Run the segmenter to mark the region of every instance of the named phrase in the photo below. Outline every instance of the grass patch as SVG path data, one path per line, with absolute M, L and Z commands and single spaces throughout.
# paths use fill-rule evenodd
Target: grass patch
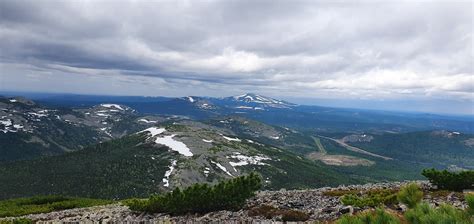
M 29 224 L 34 223 L 31 219 L 23 218 L 17 218 L 19 219 L 7 220 L 2 220 L 1 219 L 0 224 Z
M 0 201 L 0 217 L 19 216 L 30 214 L 45 213 L 54 211 L 74 208 L 87 207 L 99 205 L 103 205 L 112 203 L 112 201 L 99 199 L 81 198 L 70 197 L 49 195 L 50 196 L 37 196 L 26 198 L 21 198 L 4 200 Z
M 374 189 L 368 191 L 357 193 L 359 194 L 347 194 L 341 197 L 341 202 L 345 205 L 350 205 L 358 207 L 366 207 L 364 206 L 375 207 L 383 204 L 386 205 L 391 205 L 397 203 L 397 194 L 398 190 L 394 189 Z

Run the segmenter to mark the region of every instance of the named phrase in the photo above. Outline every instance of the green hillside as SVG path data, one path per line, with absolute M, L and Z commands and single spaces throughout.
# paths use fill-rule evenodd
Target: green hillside
M 430 132 L 418 132 L 395 134 L 374 135 L 374 139 L 369 142 L 356 142 L 351 144 L 371 152 L 377 153 L 394 158 L 398 160 L 422 165 L 426 167 L 432 167 L 447 168 L 453 166 L 470 169 L 474 169 L 474 135 L 443 131 L 434 131 Z
M 162 180 L 172 160 L 178 160 L 177 165 L 170 178 L 173 186 L 185 186 L 198 182 L 216 182 L 224 178 L 231 178 L 215 166 L 211 166 L 210 173 L 205 176 L 195 171 L 201 171 L 206 165 L 208 160 L 218 161 L 228 167 L 225 162 L 229 156 L 223 156 L 228 149 L 233 153 L 238 150 L 243 153 L 247 151 L 273 158 L 265 161 L 265 165 L 250 165 L 235 167 L 237 172 L 242 174 L 257 171 L 263 175 L 266 189 L 295 188 L 305 188 L 327 186 L 332 186 L 344 183 L 356 183 L 360 182 L 338 173 L 330 167 L 299 157 L 288 151 L 272 147 L 242 142 L 222 143 L 216 143 L 214 147 L 191 157 L 184 157 L 173 151 L 169 151 L 167 147 L 155 144 L 149 141 L 149 136 L 142 134 L 137 134 L 109 141 L 77 151 L 55 156 L 26 161 L 11 162 L 0 164 L 0 199 L 49 194 L 98 198 L 118 198 L 143 197 L 155 193 L 170 190 L 162 185 Z M 216 147 L 220 147 L 220 151 L 216 152 Z M 202 132 L 197 134 L 210 134 Z

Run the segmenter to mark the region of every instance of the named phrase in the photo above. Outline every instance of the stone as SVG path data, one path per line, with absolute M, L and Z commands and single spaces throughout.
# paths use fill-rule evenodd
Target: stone
M 392 183 L 379 183 L 371 184 L 342 186 L 333 188 L 327 187 L 317 189 L 301 190 L 261 191 L 257 192 L 255 197 L 249 199 L 243 209 L 235 212 L 227 211 L 220 211 L 199 215 L 172 216 L 161 213 L 154 214 L 133 212 L 127 207 L 119 203 L 115 204 L 85 208 L 70 209 L 48 213 L 28 215 L 24 216 L 35 221 L 39 221 L 52 223 L 67 222 L 102 222 L 113 223 L 126 221 L 132 223 L 163 223 L 167 222 L 178 223 L 206 222 L 216 223 L 220 222 L 231 223 L 243 222 L 254 223 L 274 223 L 278 217 L 267 220 L 261 217 L 248 217 L 248 209 L 254 207 L 264 205 L 268 205 L 282 209 L 292 209 L 304 212 L 310 215 L 310 222 L 315 221 L 319 221 L 323 222 L 333 220 L 344 214 L 351 214 L 369 209 L 375 209 L 370 207 L 361 208 L 350 206 L 346 206 L 341 203 L 339 197 L 333 197 L 324 195 L 324 191 L 339 190 L 355 190 L 362 191 L 385 188 L 387 189 L 398 188 L 407 182 L 394 182 Z M 467 207 L 466 203 L 455 195 L 451 195 L 448 202 L 447 197 L 442 199 L 436 198 L 425 197 L 424 200 L 429 203 L 438 206 L 443 203 L 448 203 L 460 208 Z M 417 182 L 425 189 L 430 189 L 431 185 L 427 182 Z M 402 211 L 407 210 L 406 206 L 400 204 L 395 209 Z M 0 222 L 3 220 L 9 220 L 13 218 L 0 218 Z
M 354 212 L 354 208 L 351 206 L 345 206 L 340 209 L 339 210 L 340 213 L 343 214 L 351 214 L 351 216 Z

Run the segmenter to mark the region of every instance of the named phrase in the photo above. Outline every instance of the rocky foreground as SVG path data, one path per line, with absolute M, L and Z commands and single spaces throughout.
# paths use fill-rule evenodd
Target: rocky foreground
M 391 183 L 382 183 L 361 185 L 341 186 L 334 188 L 327 187 L 323 188 L 307 190 L 296 190 L 262 191 L 257 193 L 256 196 L 248 200 L 244 209 L 237 211 L 221 211 L 201 215 L 171 216 L 167 214 L 150 214 L 133 212 L 127 207 L 119 203 L 115 204 L 85 208 L 72 209 L 48 213 L 28 215 L 22 217 L 30 219 L 38 223 L 79 222 L 83 223 L 98 222 L 159 223 L 169 222 L 176 223 L 207 222 L 240 222 L 263 223 L 277 222 L 281 220 L 280 217 L 274 217 L 270 219 L 260 216 L 252 214 L 252 209 L 263 205 L 268 205 L 279 209 L 294 210 L 303 212 L 309 215 L 309 221 L 329 221 L 334 220 L 344 214 L 356 212 L 372 208 L 361 208 L 343 205 L 340 201 L 338 196 L 329 196 L 324 192 L 339 190 L 356 190 L 365 191 L 373 189 L 397 189 L 407 183 L 401 182 L 395 182 Z M 447 203 L 463 209 L 467 206 L 464 201 L 453 193 L 451 193 L 446 196 L 438 197 L 433 197 L 427 194 L 424 200 L 436 206 Z M 420 181 L 419 183 L 425 191 L 430 189 L 431 185 L 427 182 Z M 402 205 L 397 205 L 390 209 L 403 211 L 405 209 Z M 3 218 L 8 220 L 14 218 Z

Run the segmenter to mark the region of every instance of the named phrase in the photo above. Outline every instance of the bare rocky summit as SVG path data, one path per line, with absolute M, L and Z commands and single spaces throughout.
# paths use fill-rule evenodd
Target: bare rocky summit
M 124 222 L 131 223 L 160 223 L 169 222 L 173 223 L 204 222 L 213 222 L 217 221 L 234 222 L 269 223 L 281 222 L 281 217 L 274 217 L 270 219 L 258 216 L 252 216 L 248 213 L 253 208 L 264 205 L 271 206 L 280 209 L 294 210 L 303 212 L 309 215 L 309 221 L 315 221 L 334 220 L 344 214 L 356 212 L 373 208 L 367 207 L 361 208 L 343 205 L 338 196 L 328 196 L 325 192 L 338 190 L 343 191 L 353 190 L 360 191 L 364 191 L 376 189 L 397 189 L 408 182 L 392 182 L 390 183 L 382 183 L 359 185 L 341 186 L 334 188 L 327 187 L 315 189 L 299 190 L 260 191 L 252 198 L 247 201 L 244 209 L 237 211 L 220 211 L 208 213 L 203 215 L 195 214 L 191 214 L 183 216 L 171 216 L 168 214 L 150 214 L 131 211 L 128 207 L 119 203 L 107 205 L 84 208 L 79 208 L 47 213 L 27 215 L 23 217 L 33 220 L 38 223 L 56 223 L 61 222 L 88 223 L 93 222 L 120 223 Z M 432 205 L 436 206 L 446 203 L 453 205 L 459 208 L 464 208 L 468 205 L 454 193 L 450 193 L 444 197 L 433 197 L 430 195 L 426 195 L 424 200 Z M 428 182 L 422 181 L 418 181 L 425 191 L 433 188 Z M 390 209 L 401 210 L 405 209 L 402 205 L 397 205 Z M 8 220 L 14 218 L 3 218 Z

